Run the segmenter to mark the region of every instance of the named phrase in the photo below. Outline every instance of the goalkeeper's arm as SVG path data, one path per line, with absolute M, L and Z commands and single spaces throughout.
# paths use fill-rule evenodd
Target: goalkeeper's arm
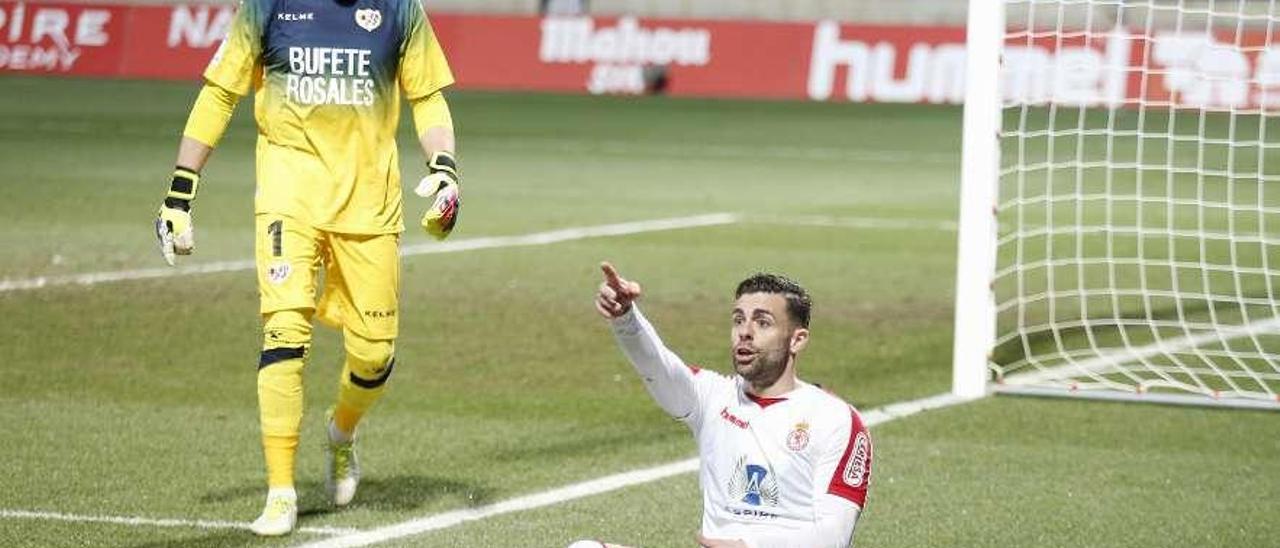
M 202 168 L 213 148 L 216 147 L 227 127 L 240 96 L 231 91 L 212 83 L 206 83 L 200 91 L 189 115 L 184 131 L 177 158 L 177 165 L 189 168 L 197 172 Z
M 410 100 L 414 121 L 419 137 L 419 142 L 428 160 L 428 176 L 421 180 L 415 192 L 422 197 L 434 197 L 434 202 L 423 217 L 422 226 L 428 233 L 440 239 L 447 237 L 455 226 L 461 202 L 459 184 L 460 180 L 457 162 L 454 156 L 456 146 L 451 113 L 442 93 L 437 91 L 429 95 Z
M 155 222 L 155 229 L 163 257 L 169 265 L 175 264 L 176 255 L 189 255 L 194 250 L 194 231 L 190 212 L 200 178 L 199 174 L 216 144 L 224 133 L 239 98 L 235 93 L 213 84 L 206 84 L 201 90 L 190 113 L 179 147 L 172 180 Z

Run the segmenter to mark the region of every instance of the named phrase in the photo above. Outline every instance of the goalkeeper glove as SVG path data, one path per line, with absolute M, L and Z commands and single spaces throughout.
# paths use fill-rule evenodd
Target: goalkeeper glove
M 199 179 L 199 174 L 187 168 L 177 167 L 174 172 L 171 186 L 155 220 L 155 230 L 163 258 L 172 267 L 175 263 L 176 255 L 190 255 L 194 247 L 194 229 L 190 212 L 191 203 L 194 199 Z
M 425 231 L 437 239 L 443 240 L 450 234 L 456 223 L 461 204 L 459 180 L 456 161 L 451 152 L 437 151 L 431 155 L 428 165 L 428 175 L 421 180 L 415 190 L 416 194 L 423 197 L 434 197 L 434 202 L 425 214 L 421 222 Z

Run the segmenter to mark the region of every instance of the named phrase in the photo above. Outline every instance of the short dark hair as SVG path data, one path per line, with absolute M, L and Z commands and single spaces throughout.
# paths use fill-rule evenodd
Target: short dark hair
M 795 281 L 782 275 L 770 273 L 757 273 L 742 281 L 737 287 L 735 298 L 739 298 L 746 294 L 757 293 L 778 294 L 784 297 L 788 314 L 791 320 L 805 328 L 809 327 L 812 302 L 808 292 Z

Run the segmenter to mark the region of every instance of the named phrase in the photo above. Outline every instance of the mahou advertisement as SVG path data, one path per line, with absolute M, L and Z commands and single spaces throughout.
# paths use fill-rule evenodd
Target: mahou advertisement
M 433 27 L 445 49 L 461 89 L 528 90 L 600 94 L 664 93 L 675 96 L 765 98 L 827 101 L 959 104 L 964 98 L 966 58 L 964 28 L 848 25 L 827 21 L 796 23 L 585 17 L 492 16 L 431 13 Z M 1076 33 L 1062 40 L 1012 33 L 1007 40 L 1002 71 L 1004 96 L 1015 103 L 1113 106 L 1155 103 L 1206 109 L 1268 109 L 1280 104 L 1280 45 L 1273 48 L 1263 31 L 1246 31 L 1238 38 L 1199 32 L 1157 31 L 1145 37 L 1136 30 L 1119 27 L 1104 32 Z M 226 32 L 235 10 L 230 4 L 127 5 L 0 1 L 0 72 L 105 77 L 196 80 Z

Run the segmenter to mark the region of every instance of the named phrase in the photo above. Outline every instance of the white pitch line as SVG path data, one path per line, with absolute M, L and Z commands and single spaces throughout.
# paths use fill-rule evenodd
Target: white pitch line
M 241 529 L 248 530 L 251 525 L 247 522 L 233 522 L 225 521 L 111 516 L 77 515 L 52 512 L 0 509 L 0 518 L 50 520 L 81 523 L 100 523 L 135 526 L 146 526 L 209 529 Z M 357 529 L 337 527 L 298 527 L 297 532 L 325 535 L 348 535 L 359 532 Z
M 420 244 L 403 247 L 401 254 L 405 256 L 465 251 L 482 249 L 545 245 L 586 238 L 631 235 L 642 233 L 732 224 L 738 222 L 740 216 L 730 213 L 715 213 L 695 216 L 641 221 L 561 229 L 523 235 L 474 238 L 462 240 Z
M 654 467 L 621 473 L 479 507 L 464 509 L 426 516 L 386 526 L 321 540 L 305 544 L 299 548 L 345 548 L 365 546 L 452 527 L 466 522 L 480 520 L 508 513 L 526 511 L 650 482 L 698 470 L 699 460 L 694 458 Z M 911 401 L 888 405 L 862 414 L 865 424 L 869 427 L 885 423 L 927 410 L 952 406 L 974 400 L 954 396 L 948 393 Z
M 697 471 L 699 462 L 696 458 L 608 476 L 484 506 L 441 513 L 369 530 L 321 526 L 301 526 L 297 532 L 332 536 L 334 537 L 303 545 L 312 548 L 331 548 L 364 546 L 451 527 L 471 521 L 558 504 L 581 498 Z M 248 530 L 249 523 L 212 520 L 66 514 L 58 512 L 0 509 L 0 519 L 28 519 L 86 523 L 183 528 Z M 889 405 L 862 413 L 865 424 L 872 427 L 929 410 L 952 406 L 973 400 L 959 398 L 948 393 Z
M 239 260 L 235 261 L 216 262 L 174 267 L 162 267 L 143 269 L 51 276 L 43 276 L 26 279 L 0 281 L 0 293 L 70 285 L 78 285 L 87 286 L 115 282 L 226 272 L 250 270 L 254 269 L 254 260 Z
M 974 401 L 981 398 L 971 398 L 961 397 L 948 392 L 925 398 L 890 404 L 861 413 L 864 423 L 868 428 L 917 414 L 926 411 L 944 408 Z
M 643 233 L 744 223 L 896 230 L 916 229 L 954 231 L 956 223 L 936 220 L 822 216 L 745 216 L 734 213 L 714 213 L 700 215 L 559 229 L 521 235 L 482 237 L 410 245 L 402 247 L 401 256 L 412 256 L 500 248 L 546 245 L 590 238 L 632 235 Z M 73 285 L 89 286 L 106 283 L 254 270 L 254 260 L 235 260 L 179 266 L 48 276 L 11 280 L 0 280 L 0 293 Z
M 738 216 L 730 213 L 715 213 L 694 216 L 568 228 L 521 235 L 471 238 L 443 242 L 411 245 L 402 248 L 401 255 L 408 256 L 498 248 L 543 245 L 597 237 L 618 236 L 679 229 L 731 224 L 738 221 Z M 254 260 L 237 260 L 181 266 L 40 277 L 14 280 L 0 280 L 0 293 L 72 285 L 88 286 L 104 283 L 251 270 L 255 268 Z
M 871 217 L 857 217 L 802 215 L 787 216 L 779 215 L 771 216 L 753 216 L 744 218 L 744 221 L 766 224 L 778 224 L 823 227 L 898 230 L 918 230 L 955 231 L 959 228 L 955 221 L 904 218 L 900 219 Z

